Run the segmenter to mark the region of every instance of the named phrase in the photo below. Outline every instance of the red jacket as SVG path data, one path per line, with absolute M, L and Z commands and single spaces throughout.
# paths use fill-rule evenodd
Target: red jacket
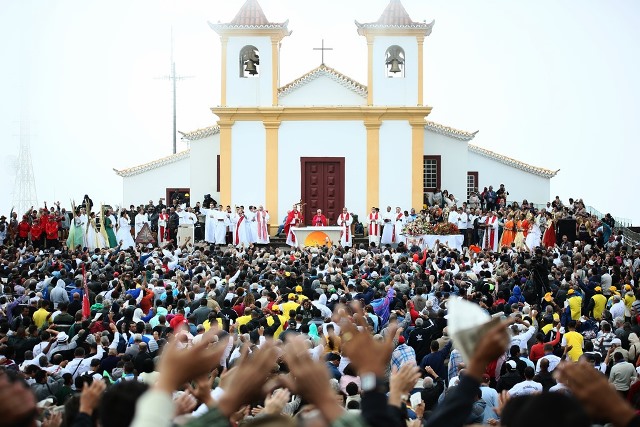
M 56 240 L 58 237 L 58 223 L 55 221 L 48 221 L 45 226 L 46 238 L 50 240 Z
M 41 236 L 43 231 L 44 231 L 42 226 L 40 222 L 36 221 L 31 227 L 31 234 L 32 240 L 38 240 Z
M 18 233 L 20 238 L 27 238 L 29 233 L 31 229 L 31 226 L 28 221 L 24 220 L 19 223 L 18 228 Z

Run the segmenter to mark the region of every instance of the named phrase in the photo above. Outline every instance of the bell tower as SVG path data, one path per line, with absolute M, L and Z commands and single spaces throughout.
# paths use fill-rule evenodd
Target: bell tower
M 221 107 L 232 107 L 272 106 L 278 103 L 277 90 L 279 82 L 279 53 L 281 40 L 291 32 L 287 29 L 288 20 L 282 23 L 272 23 L 266 17 L 257 0 L 247 0 L 230 23 L 213 24 L 209 22 L 209 26 L 220 35 L 221 43 Z
M 368 49 L 368 105 L 411 106 L 423 106 L 423 48 L 424 38 L 431 34 L 434 21 L 430 23 L 412 21 L 402 4 L 400 0 L 391 0 L 378 20 L 371 23 L 356 23 L 358 34 L 366 37 Z

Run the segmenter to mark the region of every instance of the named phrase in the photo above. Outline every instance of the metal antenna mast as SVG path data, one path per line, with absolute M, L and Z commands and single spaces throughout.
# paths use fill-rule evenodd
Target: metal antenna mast
M 161 77 L 161 79 L 170 80 L 172 84 L 173 111 L 173 115 L 172 119 L 173 123 L 173 154 L 176 154 L 177 150 L 177 128 L 176 124 L 177 110 L 176 93 L 177 95 L 177 81 L 194 77 L 192 76 L 180 76 L 176 74 L 176 70 L 174 58 L 174 48 L 173 27 L 171 27 L 171 75 Z
M 38 206 L 37 196 L 30 149 L 30 128 L 29 119 L 24 106 L 20 124 L 20 145 L 13 194 L 13 205 L 19 214 L 23 214 L 32 206 Z

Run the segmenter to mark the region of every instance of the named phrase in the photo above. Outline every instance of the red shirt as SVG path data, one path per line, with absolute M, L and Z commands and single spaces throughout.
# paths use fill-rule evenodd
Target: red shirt
M 327 226 L 328 223 L 325 215 L 321 214 L 322 215 L 316 215 L 313 217 L 312 224 L 314 226 Z

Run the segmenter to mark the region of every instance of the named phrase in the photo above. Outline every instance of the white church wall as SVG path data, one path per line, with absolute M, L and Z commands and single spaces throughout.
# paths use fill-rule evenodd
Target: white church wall
M 411 191 L 412 169 L 411 158 L 412 146 L 412 129 L 407 121 L 384 121 L 380 127 L 379 152 L 380 161 L 379 186 L 379 207 L 381 212 L 385 212 L 387 206 L 400 206 L 403 210 L 411 207 L 412 196 Z
M 272 92 L 271 39 L 268 37 L 252 37 L 245 36 L 241 37 L 229 37 L 227 48 L 227 83 L 226 100 L 227 106 L 258 106 L 272 105 Z M 239 73 L 240 67 L 240 62 L 239 55 L 242 48 L 248 45 L 252 45 L 258 49 L 260 58 L 259 73 L 257 77 L 252 77 L 242 78 Z
M 466 201 L 466 194 L 467 172 L 476 170 L 469 164 L 467 143 L 462 141 L 457 140 L 441 134 L 425 130 L 424 145 L 424 155 L 441 155 L 441 189 L 446 190 L 457 198 L 461 202 Z
M 192 205 L 195 205 L 195 202 L 204 200 L 204 194 L 210 194 L 215 200 L 219 201 L 220 199 L 217 189 L 217 157 L 219 154 L 219 133 L 190 143 L 190 169 L 199 172 L 191 174 L 190 186 Z
M 374 39 L 373 56 L 373 101 L 374 105 L 386 105 L 395 106 L 402 105 L 413 106 L 417 105 L 418 83 L 417 68 L 418 48 L 416 37 L 402 36 L 379 36 Z M 398 45 L 405 51 L 405 73 L 404 78 L 393 78 L 387 77 L 385 60 L 386 50 L 393 45 Z
M 232 126 L 231 181 L 231 204 L 242 205 L 246 208 L 250 205 L 265 204 L 265 184 L 264 179 L 266 172 L 266 147 L 265 143 L 266 134 L 263 122 L 251 121 L 238 121 Z
M 190 167 L 189 156 L 175 162 L 158 167 L 133 176 L 123 177 L 123 205 L 127 207 L 132 204 L 137 205 L 143 203 L 147 204 L 150 199 L 156 202 L 161 197 L 165 197 L 167 188 L 188 188 L 190 184 Z
M 348 88 L 335 81 L 330 77 L 326 75 L 321 75 L 313 80 L 295 89 L 283 96 L 279 100 L 279 104 L 285 106 L 313 106 L 358 105 L 366 105 L 366 98 L 354 92 Z
M 301 199 L 301 157 L 345 157 L 345 203 L 350 211 L 361 215 L 367 212 L 366 203 L 366 129 L 361 121 L 288 121 L 281 123 L 279 130 L 278 160 L 279 164 L 278 191 L 278 223 L 294 203 Z
M 508 201 L 516 201 L 520 204 L 524 198 L 530 202 L 542 204 L 550 200 L 550 179 L 537 175 L 529 173 L 491 159 L 473 152 L 469 151 L 468 154 L 470 168 L 473 168 L 479 172 L 479 191 L 492 184 L 496 191 L 499 187 L 500 183 L 504 183 L 507 190 L 509 192 Z

